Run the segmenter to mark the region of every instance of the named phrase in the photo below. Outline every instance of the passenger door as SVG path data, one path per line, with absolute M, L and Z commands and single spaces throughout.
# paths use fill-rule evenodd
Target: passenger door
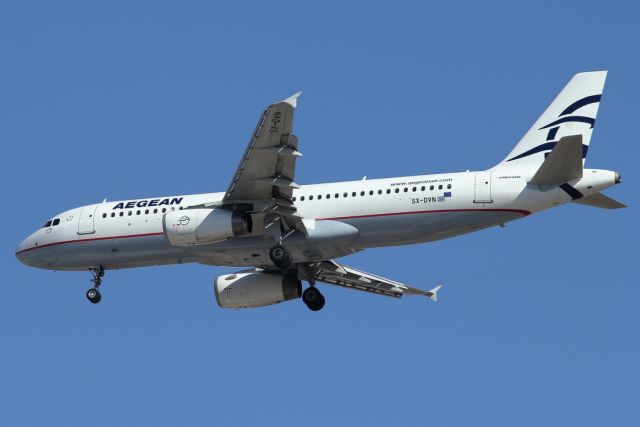
M 80 215 L 78 227 L 78 235 L 91 234 L 95 233 L 94 223 L 95 219 L 95 215 L 98 205 L 92 205 L 83 207 Z
M 491 188 L 491 172 L 488 171 L 484 172 L 476 172 L 475 177 L 475 184 L 474 203 L 492 203 Z

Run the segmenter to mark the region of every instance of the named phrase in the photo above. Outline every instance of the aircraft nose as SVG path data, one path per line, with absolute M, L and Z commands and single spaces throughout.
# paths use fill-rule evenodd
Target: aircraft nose
M 34 267 L 42 268 L 44 263 L 38 258 L 34 252 L 35 247 L 32 240 L 31 236 L 22 241 L 17 247 L 15 251 L 15 255 L 18 260 L 22 263 L 29 266 Z
M 27 239 L 24 239 L 17 247 L 15 251 L 15 255 L 18 260 L 22 263 L 28 265 L 26 261 L 27 256 L 26 255 L 26 250 L 28 246 Z

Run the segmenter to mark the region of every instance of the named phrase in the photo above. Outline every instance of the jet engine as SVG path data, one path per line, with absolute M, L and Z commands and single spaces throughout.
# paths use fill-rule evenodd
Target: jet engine
M 260 270 L 248 270 L 232 274 L 219 276 L 215 279 L 214 290 L 216 300 L 219 306 L 225 308 L 249 308 L 266 306 L 298 298 L 301 296 L 302 287 L 301 282 L 296 276 L 286 275 L 279 273 L 267 273 Z
M 249 214 L 236 211 L 221 209 L 187 209 L 168 212 L 164 215 L 163 222 L 164 233 L 171 244 L 175 246 L 184 246 L 208 244 L 243 235 L 250 234 L 252 230 L 252 222 Z

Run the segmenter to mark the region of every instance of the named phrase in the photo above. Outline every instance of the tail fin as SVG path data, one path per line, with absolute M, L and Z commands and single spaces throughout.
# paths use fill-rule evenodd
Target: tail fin
M 572 135 L 582 135 L 582 153 L 583 163 L 586 156 L 606 77 L 607 71 L 578 73 L 574 76 L 504 160 L 497 166 L 508 165 L 540 165 L 545 159 L 548 154 L 562 137 Z

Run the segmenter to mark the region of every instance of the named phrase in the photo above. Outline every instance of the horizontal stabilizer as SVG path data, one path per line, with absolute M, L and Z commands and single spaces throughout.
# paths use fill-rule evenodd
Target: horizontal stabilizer
M 574 135 L 561 138 L 543 162 L 529 183 L 539 185 L 560 185 L 572 180 L 582 178 L 583 174 L 583 160 L 582 135 Z
M 589 196 L 574 200 L 575 203 L 577 203 L 589 206 L 607 209 L 616 209 L 625 208 L 625 205 L 601 193 L 596 193 Z

